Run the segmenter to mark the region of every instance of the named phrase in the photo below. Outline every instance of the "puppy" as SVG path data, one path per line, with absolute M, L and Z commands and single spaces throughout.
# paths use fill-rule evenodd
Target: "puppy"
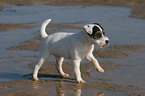
M 52 56 L 50 55 L 54 55 L 56 59 L 56 68 L 60 75 L 64 77 L 69 77 L 69 74 L 64 73 L 63 69 L 62 68 L 62 63 L 64 59 L 65 58 L 70 59 L 73 66 L 73 69 L 76 80 L 79 83 L 87 83 L 82 79 L 80 69 L 80 63 L 83 58 L 94 64 L 97 71 L 103 73 L 104 71 L 101 67 L 98 62 L 95 58 L 92 53 L 94 49 L 94 45 L 95 45 L 101 48 L 105 48 L 109 43 L 109 39 L 105 35 L 104 28 L 103 30 L 102 26 L 97 23 L 85 25 L 81 31 L 77 33 L 73 33 L 61 32 L 55 33 L 48 36 L 45 30 L 47 25 L 50 23 L 51 19 L 46 19 L 48 20 L 44 21 L 41 27 L 40 33 L 43 39 L 43 43 L 41 47 L 39 56 L 37 61 L 34 67 L 33 74 L 33 79 L 35 80 L 39 80 L 37 76 L 39 70 L 42 65 L 46 59 L 46 58 Z

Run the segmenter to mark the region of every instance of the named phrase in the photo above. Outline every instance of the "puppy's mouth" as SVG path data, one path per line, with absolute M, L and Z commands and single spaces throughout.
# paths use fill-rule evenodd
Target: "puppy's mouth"
M 108 46 L 109 44 L 110 43 L 103 45 L 102 44 L 102 48 L 104 48 Z
M 102 48 L 104 48 L 108 45 L 102 45 Z

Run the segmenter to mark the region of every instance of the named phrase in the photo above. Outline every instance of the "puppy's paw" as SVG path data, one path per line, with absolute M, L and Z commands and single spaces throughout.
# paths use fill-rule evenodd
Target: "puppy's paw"
M 35 81 L 38 81 L 39 79 L 37 77 L 32 79 Z
M 78 83 L 85 84 L 87 82 L 83 80 L 79 80 L 79 81 L 76 82 Z
M 99 71 L 97 72 L 104 73 L 104 70 L 101 68 L 96 70 Z
M 65 74 L 62 75 L 62 77 L 66 78 L 70 77 L 70 75 L 65 73 Z

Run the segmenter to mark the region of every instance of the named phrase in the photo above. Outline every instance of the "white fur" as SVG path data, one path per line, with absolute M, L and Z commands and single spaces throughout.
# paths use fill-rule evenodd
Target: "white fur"
M 100 47 L 107 46 L 107 45 L 105 42 L 105 40 L 109 40 L 106 36 L 103 37 L 98 40 L 93 39 L 89 37 L 89 35 L 85 32 L 87 31 L 81 30 L 80 32 L 76 33 L 72 33 L 60 32 L 52 34 L 48 36 L 45 31 L 45 29 L 47 25 L 51 20 L 52 19 L 49 19 L 43 22 L 41 29 L 41 35 L 43 39 L 44 37 L 43 43 L 41 47 L 41 48 L 40 52 L 39 57 L 35 65 L 33 72 L 33 79 L 35 80 L 39 80 L 37 76 L 38 72 L 40 68 L 44 62 L 46 58 L 52 55 L 54 55 L 56 58 L 56 68 L 58 72 L 59 72 L 61 76 L 65 77 L 69 77 L 69 75 L 65 73 L 64 72 L 62 68 L 62 63 L 64 59 L 65 58 L 70 59 L 73 66 L 73 69 L 76 80 L 79 83 L 85 83 L 85 81 L 81 78 L 80 65 L 81 60 L 84 58 L 93 63 L 98 71 L 103 73 L 104 71 L 101 67 L 98 62 L 95 58 L 92 53 L 94 49 L 94 44 Z

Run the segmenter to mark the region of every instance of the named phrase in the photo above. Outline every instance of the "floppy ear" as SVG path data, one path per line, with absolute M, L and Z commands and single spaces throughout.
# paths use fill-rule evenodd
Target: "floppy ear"
M 87 33 L 91 35 L 93 33 L 93 29 L 94 25 L 92 24 L 87 24 L 89 25 L 85 25 L 83 28 Z

